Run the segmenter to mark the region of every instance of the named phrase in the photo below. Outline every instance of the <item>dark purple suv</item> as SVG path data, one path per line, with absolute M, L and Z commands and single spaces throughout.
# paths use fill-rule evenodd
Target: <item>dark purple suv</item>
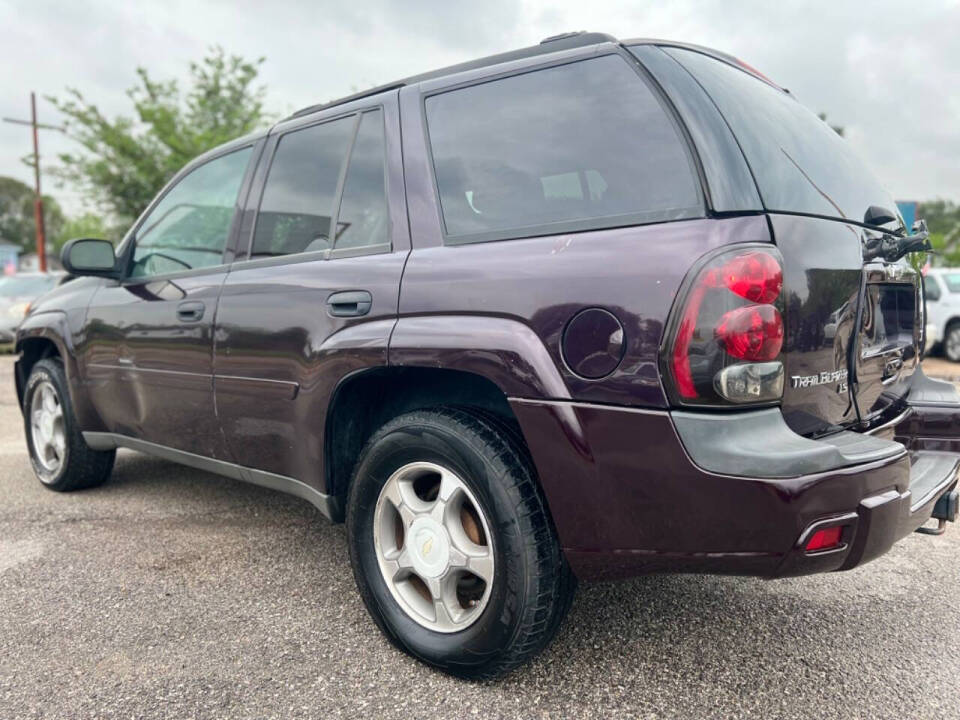
M 572 600 L 576 579 L 615 578 L 650 572 L 704 572 L 779 577 L 852 568 L 877 557 L 914 529 L 937 533 L 956 515 L 960 433 L 960 398 L 953 386 L 925 378 L 919 364 L 924 320 L 922 287 L 904 255 L 925 248 L 925 227 L 905 228 L 892 200 L 834 131 L 774 83 L 733 57 L 678 43 L 574 33 L 536 46 L 433 72 L 297 113 L 261 134 L 236 140 L 197 159 L 171 181 L 115 250 L 103 240 L 73 240 L 62 259 L 77 279 L 35 304 L 18 332 L 17 379 L 33 466 L 42 483 L 57 491 L 95 486 L 108 478 L 119 446 L 299 495 L 346 528 L 357 584 L 374 619 L 391 641 L 422 660 L 461 676 L 490 677 L 526 661 L 553 637 Z

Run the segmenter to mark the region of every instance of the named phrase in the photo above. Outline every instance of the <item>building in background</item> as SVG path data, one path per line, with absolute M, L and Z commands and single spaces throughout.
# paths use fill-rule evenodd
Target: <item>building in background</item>
M 22 272 L 39 272 L 39 267 L 38 256 L 35 252 L 31 252 L 20 255 L 17 269 Z M 58 256 L 54 254 L 46 253 L 47 271 L 55 271 L 62 270 L 62 265 Z
M 909 231 L 911 229 L 916 219 L 918 201 L 896 201 L 899 210 L 905 222 L 906 227 Z
M 0 241 L 0 272 L 4 275 L 9 275 L 15 273 L 18 268 L 18 261 L 21 248 L 17 245 L 7 243 Z

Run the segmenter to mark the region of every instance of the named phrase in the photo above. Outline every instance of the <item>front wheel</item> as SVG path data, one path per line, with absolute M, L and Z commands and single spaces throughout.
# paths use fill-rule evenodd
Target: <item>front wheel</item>
M 110 476 L 114 462 L 116 450 L 96 451 L 88 447 L 76 425 L 69 394 L 66 376 L 61 362 L 53 357 L 39 361 L 34 365 L 27 381 L 23 401 L 25 431 L 30 458 L 35 474 L 44 486 L 50 489 L 63 492 L 100 485 Z
M 397 646 L 419 659 L 461 677 L 484 678 L 503 674 L 529 659 L 550 641 L 569 607 L 576 583 L 562 556 L 542 495 L 518 439 L 497 421 L 457 408 L 414 412 L 398 417 L 379 430 L 368 444 L 358 463 L 348 499 L 347 530 L 355 576 L 364 601 L 380 628 Z

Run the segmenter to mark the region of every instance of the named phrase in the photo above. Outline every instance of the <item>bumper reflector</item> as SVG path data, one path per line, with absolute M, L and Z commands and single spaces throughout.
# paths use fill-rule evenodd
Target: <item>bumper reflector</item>
M 806 545 L 805 550 L 809 552 L 830 549 L 837 547 L 841 544 L 842 526 L 837 526 L 828 528 L 817 530 L 810 538 Z

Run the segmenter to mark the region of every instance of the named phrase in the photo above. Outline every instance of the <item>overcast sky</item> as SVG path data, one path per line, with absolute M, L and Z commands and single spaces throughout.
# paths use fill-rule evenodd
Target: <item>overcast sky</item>
M 61 94 L 66 86 L 78 88 L 108 115 L 131 113 L 125 90 L 135 83 L 135 66 L 145 66 L 155 78 L 184 77 L 189 61 L 202 57 L 209 45 L 220 44 L 230 53 L 267 57 L 262 72 L 271 111 L 284 112 L 425 70 L 531 44 L 552 34 L 581 29 L 606 32 L 622 37 L 660 37 L 707 45 L 736 55 L 788 88 L 811 109 L 828 113 L 831 122 L 845 126 L 848 140 L 899 199 L 960 198 L 960 1 L 800 2 L 759 0 L 707 2 L 603 2 L 599 0 L 359 0 L 186 1 L 140 2 L 0 0 L 0 116 L 27 117 L 30 89 L 41 95 Z M 30 151 L 29 129 L 3 123 L 0 127 L 0 174 L 31 181 L 31 172 L 19 160 Z M 45 165 L 54 162 L 56 152 L 72 150 L 70 141 L 48 131 L 40 141 Z M 83 208 L 79 196 L 48 181 L 46 188 L 73 213 Z M 38 101 L 41 122 L 61 121 L 47 101 Z

